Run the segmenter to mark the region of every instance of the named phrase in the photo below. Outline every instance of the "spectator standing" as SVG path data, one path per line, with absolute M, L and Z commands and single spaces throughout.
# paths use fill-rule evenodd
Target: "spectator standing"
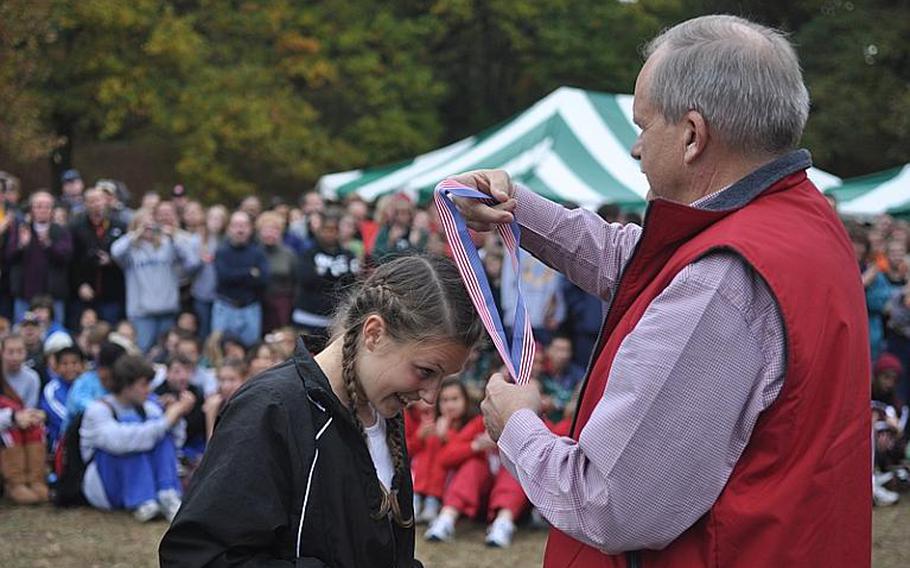
M 199 241 L 200 268 L 194 276 L 190 291 L 193 302 L 193 307 L 199 321 L 199 336 L 204 339 L 210 336 L 212 309 L 214 303 L 217 283 L 217 278 L 214 262 L 215 253 L 221 243 L 227 222 L 228 213 L 226 208 L 221 205 L 216 205 L 209 208 L 206 213 L 204 226 L 195 228 L 194 234 Z
M 67 209 L 72 217 L 82 213 L 85 207 L 83 195 L 84 185 L 81 175 L 76 169 L 70 169 L 63 172 L 61 177 L 62 189 L 61 202 Z
M 264 250 L 269 265 L 269 278 L 263 303 L 263 330 L 267 332 L 288 325 L 293 307 L 297 281 L 299 274 L 298 257 L 292 249 L 282 243 L 282 235 L 284 231 L 284 221 L 276 212 L 265 212 L 257 220 L 256 224 L 260 243 Z
M 50 193 L 42 190 L 32 194 L 29 204 L 30 215 L 22 221 L 17 221 L 9 228 L 4 253 L 5 263 L 10 272 L 11 292 L 14 298 L 14 320 L 19 321 L 27 309 L 29 300 L 36 295 L 49 294 L 54 300 L 56 321 L 62 324 L 66 300 L 69 294 L 68 272 L 73 250 L 71 235 L 67 228 L 53 223 L 52 218 L 54 200 Z
M 136 215 L 130 231 L 111 245 L 111 255 L 124 271 L 126 284 L 127 314 L 136 328 L 138 346 L 144 353 L 152 347 L 160 335 L 172 327 L 179 309 L 179 275 L 181 269 L 188 272 L 195 268 L 197 261 L 188 239 L 177 237 L 175 225 L 155 223 L 144 211 Z
M 342 288 L 352 283 L 360 269 L 355 254 L 341 246 L 339 240 L 339 229 L 340 215 L 334 211 L 328 211 L 318 215 L 319 223 L 315 235 L 315 244 L 300 257 L 300 274 L 293 318 L 294 323 L 303 329 L 305 334 L 309 336 L 307 346 L 315 352 L 321 349 L 327 338 L 327 330 Z
M 398 194 L 390 198 L 386 212 L 389 220 L 378 231 L 374 245 L 372 255 L 376 262 L 382 262 L 395 256 L 425 250 L 428 237 L 428 232 L 424 229 L 414 226 L 415 212 L 415 207 L 411 199 L 404 194 Z
M 248 214 L 242 211 L 236 211 L 231 215 L 227 232 L 227 240 L 219 246 L 214 261 L 217 279 L 216 294 L 212 316 L 212 330 L 236 335 L 248 346 L 258 341 L 261 335 L 262 315 L 261 296 L 269 280 L 269 270 L 267 258 L 262 248 L 252 241 L 252 221 Z
M 123 319 L 126 294 L 123 270 L 111 257 L 111 245 L 127 232 L 127 226 L 120 221 L 111 217 L 111 211 L 102 189 L 91 188 L 85 192 L 85 213 L 75 218 L 71 225 L 73 240 L 73 283 L 76 293 L 76 308 L 73 312 L 73 318 L 76 322 L 85 308 L 93 308 L 99 317 L 112 325 Z
M 524 250 L 519 250 L 519 275 L 521 288 L 535 338 L 542 343 L 547 344 L 553 332 L 557 330 L 565 318 L 565 302 L 562 294 L 564 277 Z M 503 310 L 503 324 L 510 329 L 514 323 L 516 304 L 516 277 L 511 257 L 507 254 L 504 258 L 500 293 Z

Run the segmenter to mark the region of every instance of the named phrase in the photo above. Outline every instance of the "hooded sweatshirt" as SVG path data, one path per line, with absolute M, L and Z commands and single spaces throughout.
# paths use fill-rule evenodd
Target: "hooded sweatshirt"
M 149 241 L 135 238 L 131 233 L 120 238 L 111 245 L 111 254 L 114 259 L 123 269 L 126 281 L 127 313 L 129 318 L 176 313 L 179 309 L 179 287 L 180 269 L 187 273 L 192 272 L 200 262 L 188 238 L 180 237 L 173 238 L 163 237 L 157 248 Z

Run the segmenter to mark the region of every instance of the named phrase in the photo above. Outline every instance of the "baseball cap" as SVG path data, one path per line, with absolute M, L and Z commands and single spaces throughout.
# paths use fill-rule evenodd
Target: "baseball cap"
M 48 335 L 44 342 L 43 349 L 45 355 L 55 354 L 62 349 L 73 346 L 74 344 L 73 340 L 69 334 L 63 331 L 56 331 Z
M 82 179 L 80 173 L 75 169 L 69 169 L 64 171 L 61 177 L 61 181 L 64 183 L 68 182 Z

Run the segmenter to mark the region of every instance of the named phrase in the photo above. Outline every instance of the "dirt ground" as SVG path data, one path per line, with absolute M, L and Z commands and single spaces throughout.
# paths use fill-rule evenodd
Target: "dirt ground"
M 0 566 L 7 568 L 136 568 L 157 566 L 157 545 L 166 527 L 163 520 L 142 526 L 125 513 L 104 513 L 88 509 L 58 511 L 48 506 L 37 508 L 15 508 L 4 502 L 0 502 Z M 417 553 L 428 568 L 503 568 L 540 566 L 546 532 L 530 530 L 519 531 L 511 548 L 507 550 L 488 549 L 483 544 L 483 526 L 461 523 L 458 527 L 457 539 L 454 543 L 428 544 L 418 538 Z M 875 510 L 874 518 L 873 567 L 878 568 L 910 567 L 910 493 L 899 506 Z

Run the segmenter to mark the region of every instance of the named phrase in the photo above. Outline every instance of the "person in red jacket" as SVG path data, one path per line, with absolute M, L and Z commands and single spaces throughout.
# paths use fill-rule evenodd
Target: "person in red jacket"
M 734 16 L 703 16 L 667 29 L 645 48 L 646 60 L 636 82 L 632 113 L 641 133 L 629 150 L 647 179 L 628 177 L 650 196 L 643 225 L 608 223 L 589 212 L 567 210 L 511 182 L 505 172 L 473 172 L 454 179 L 495 197 L 497 206 L 455 201 L 471 227 L 480 229 L 515 220 L 522 228 L 521 246 L 609 305 L 569 437 L 555 437 L 537 415 L 541 399 L 533 387 L 510 384 L 500 375 L 490 379 L 482 408 L 489 434 L 496 439 L 504 465 L 518 478 L 529 499 L 552 526 L 544 567 L 663 567 L 869 566 L 871 562 L 871 500 L 870 372 L 867 312 L 853 248 L 842 223 L 807 174 L 812 162 L 808 152 L 797 148 L 808 116 L 809 100 L 796 52 L 782 33 Z M 596 113 L 581 110 L 575 118 L 598 130 Z
M 529 510 L 530 504 L 518 481 L 500 464 L 499 455 L 495 442 L 485 430 L 483 416 L 476 416 L 457 431 L 450 430 L 448 443 L 441 447 L 436 457 L 439 467 L 449 472 L 450 477 L 443 496 L 443 508 L 427 529 L 424 536 L 427 541 L 449 541 L 454 537 L 456 520 L 463 515 L 469 518 L 476 518 L 486 510 L 486 518 L 490 521 L 485 541 L 488 546 L 502 548 L 509 547 L 516 528 L 514 523 Z M 541 387 L 535 377 L 531 384 Z M 552 428 L 551 424 L 544 419 L 547 425 Z
M 431 523 L 439 514 L 448 474 L 448 470 L 439 458 L 439 454 L 478 413 L 476 405 L 469 396 L 466 386 L 456 377 L 450 377 L 441 384 L 435 408 L 428 405 L 414 406 L 414 412 L 406 423 L 406 433 L 408 448 L 411 453 L 415 497 L 419 497 L 419 508 L 415 508 L 416 523 Z

